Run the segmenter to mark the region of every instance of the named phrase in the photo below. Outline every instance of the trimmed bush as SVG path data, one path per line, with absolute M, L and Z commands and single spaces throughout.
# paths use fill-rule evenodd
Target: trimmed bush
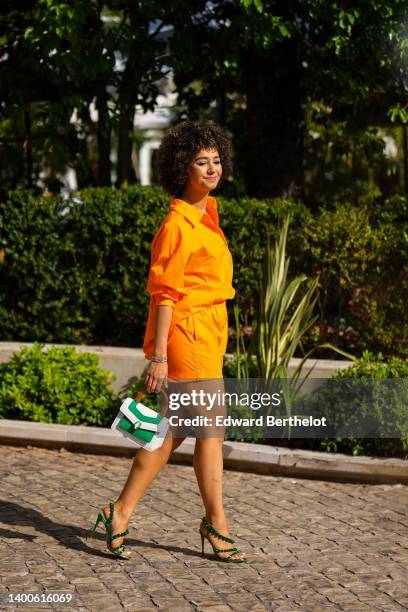
M 3 286 L 7 288 L 0 296 L 1 335 L 2 339 L 82 344 L 97 344 L 127 346 L 140 346 L 148 307 L 148 295 L 145 290 L 150 258 L 150 244 L 156 228 L 166 213 L 162 193 L 149 188 L 122 190 L 106 189 L 87 189 L 64 200 L 61 196 L 33 198 L 26 192 L 13 192 L 0 208 L 1 244 L 0 272 Z
M 376 428 L 372 431 L 380 432 L 381 438 L 358 438 L 351 436 L 346 438 L 326 439 L 320 442 L 319 450 L 324 449 L 330 452 L 343 452 L 355 455 L 397 456 L 408 458 L 408 412 L 407 408 L 408 386 L 408 359 L 393 357 L 387 360 L 381 353 L 375 355 L 365 350 L 363 356 L 347 368 L 338 371 L 314 393 L 312 399 L 306 402 L 306 406 L 314 416 L 326 416 L 329 423 L 335 418 L 336 422 L 356 426 L 361 423 L 366 423 Z M 394 385 L 382 384 L 388 379 L 397 379 Z M 390 433 L 399 430 L 400 438 L 389 437 Z M 332 381 L 342 381 L 337 387 Z M 355 406 L 357 396 L 359 406 Z M 356 381 L 361 381 L 357 388 Z M 355 392 L 358 387 L 358 396 Z
M 89 188 L 65 198 L 59 195 L 34 197 L 27 191 L 10 192 L 7 201 L 0 204 L 0 279 L 5 290 L 0 294 L 0 336 L 3 340 L 52 342 L 72 344 L 94 344 L 141 347 L 147 318 L 149 298 L 146 289 L 152 239 L 169 208 L 169 198 L 159 188 L 134 186 L 122 191 L 112 188 Z M 302 205 L 280 200 L 262 201 L 247 198 L 239 201 L 219 199 L 220 216 L 235 260 L 235 284 L 239 298 L 245 305 L 245 317 L 249 320 L 262 262 L 263 244 L 267 232 L 273 234 L 279 220 L 288 209 L 293 209 L 296 219 L 291 237 L 295 243 L 301 238 L 300 225 L 308 210 Z M 247 255 L 248 239 L 252 242 L 251 248 L 253 256 L 249 266 Z M 260 229 L 253 233 L 253 223 Z
M 111 188 L 90 188 L 68 196 L 34 197 L 29 191 L 13 191 L 0 206 L 0 335 L 3 340 L 141 347 L 147 318 L 149 298 L 146 289 L 152 238 L 169 208 L 169 198 L 158 188 L 133 186 L 122 190 Z M 404 272 L 408 266 L 408 206 L 406 198 L 395 196 L 384 202 L 374 199 L 362 201 L 357 205 L 339 204 L 332 210 L 322 208 L 314 215 L 299 201 L 275 199 L 259 200 L 250 198 L 230 199 L 218 198 L 221 223 L 233 256 L 236 299 L 228 302 L 231 328 L 234 302 L 240 305 L 241 323 L 250 332 L 256 311 L 258 287 L 267 235 L 277 238 L 277 231 L 287 213 L 293 214 L 287 248 L 291 258 L 290 270 L 293 276 L 305 273 L 313 278 L 320 273 L 319 320 L 306 336 L 305 350 L 318 343 L 328 341 L 346 351 L 361 354 L 366 349 L 388 355 L 408 356 L 408 320 L 404 313 L 408 299 L 408 278 Z M 333 356 L 324 350 L 315 356 Z M 232 337 L 227 350 L 235 350 Z
M 118 401 L 109 383 L 115 379 L 112 373 L 100 369 L 98 355 L 87 353 L 76 353 L 73 347 L 50 347 L 46 352 L 42 343 L 36 343 L 31 347 L 24 347 L 13 355 L 8 363 L 0 364 L 0 417 L 2 418 L 74 425 L 90 425 L 103 426 L 111 423 L 118 406 Z
M 357 208 L 351 204 L 338 204 L 334 210 L 321 210 L 318 216 L 304 227 L 306 246 L 304 251 L 303 272 L 311 275 L 320 274 L 320 341 L 329 341 L 345 351 L 361 354 L 365 349 L 375 353 L 380 351 L 387 356 L 397 355 L 408 356 L 408 319 L 405 314 L 408 300 L 408 209 L 407 200 L 397 195 L 385 202 L 372 201 Z

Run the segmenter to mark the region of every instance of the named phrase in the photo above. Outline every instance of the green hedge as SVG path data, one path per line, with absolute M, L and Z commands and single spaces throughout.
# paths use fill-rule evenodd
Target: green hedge
M 374 427 L 381 437 L 375 438 L 357 438 L 353 436 L 320 441 L 319 450 L 324 449 L 330 452 L 343 452 L 355 455 L 397 456 L 408 459 L 408 413 L 407 409 L 408 379 L 408 359 L 392 357 L 387 360 L 381 353 L 375 355 L 365 350 L 363 356 L 347 368 L 338 371 L 314 393 L 312 398 L 306 405 L 314 416 L 327 416 L 329 423 L 334 415 L 338 423 L 348 423 L 352 428 L 365 422 Z M 397 379 L 394 384 L 386 384 L 387 379 Z M 342 382 L 337 385 L 330 384 L 333 380 Z M 400 437 L 389 437 L 392 431 L 393 436 L 398 432 Z M 354 405 L 358 397 L 358 406 Z
M 34 197 L 28 192 L 10 192 L 6 201 L 0 203 L 0 336 L 2 340 L 108 345 L 141 347 L 147 316 L 149 298 L 146 289 L 152 237 L 169 208 L 168 197 L 159 189 L 135 186 L 124 190 L 109 188 L 87 189 L 69 196 Z M 322 321 L 310 331 L 305 347 L 314 342 L 327 340 L 346 350 L 361 354 L 365 349 L 404 356 L 408 354 L 408 320 L 404 313 L 408 298 L 408 279 L 405 273 L 408 263 L 408 207 L 406 199 L 396 196 L 386 202 L 360 202 L 359 206 L 340 204 L 333 210 L 321 209 L 314 215 L 301 203 L 290 200 L 218 199 L 221 224 L 227 237 L 234 260 L 234 284 L 237 293 L 235 300 L 228 302 L 231 328 L 234 320 L 232 308 L 236 300 L 241 307 L 242 323 L 250 328 L 256 314 L 258 278 L 261 268 L 266 235 L 277 236 L 279 227 L 285 215 L 290 211 L 292 218 L 288 239 L 288 251 L 291 256 L 290 275 L 320 273 L 321 283 L 319 306 Z M 234 349 L 233 337 L 227 350 Z M 333 356 L 326 351 L 319 356 Z
M 230 438 L 238 441 L 257 442 L 297 449 L 303 449 L 355 455 L 408 458 L 408 414 L 407 407 L 408 385 L 408 358 L 393 357 L 385 358 L 382 353 L 374 354 L 364 350 L 362 357 L 358 359 L 349 367 L 339 370 L 306 398 L 296 401 L 293 413 L 303 416 L 326 417 L 329 426 L 337 426 L 338 431 L 346 423 L 353 432 L 361 431 L 363 424 L 367 424 L 367 433 L 374 430 L 378 438 L 359 438 L 354 435 L 335 438 L 263 438 L 263 427 L 232 427 L 229 431 Z M 224 364 L 224 378 L 235 378 L 237 369 L 236 354 L 231 358 L 226 358 Z M 249 407 L 243 406 L 231 408 L 231 414 L 235 417 L 250 417 L 255 415 Z M 255 363 L 250 366 L 250 378 L 257 378 Z M 285 417 L 287 413 L 283 412 L 275 415 Z
M 0 364 L 0 418 L 75 425 L 89 425 L 103 426 L 112 421 L 118 401 L 110 384 L 114 378 L 113 373 L 100 369 L 98 356 L 90 353 L 77 353 L 73 347 L 51 347 L 45 351 L 42 343 L 36 343 L 31 347 L 25 347 L 14 354 L 8 363 Z
M 65 200 L 61 196 L 33 198 L 26 192 L 13 192 L 0 209 L 1 248 L 2 252 L 1 278 L 5 290 L 0 297 L 1 336 L 3 340 L 15 340 L 131 346 L 141 346 L 141 336 L 149 298 L 145 290 L 148 271 L 150 242 L 159 223 L 165 212 L 165 201 L 161 193 L 152 189 L 121 190 L 107 189 L 88 189 Z
M 321 294 L 320 303 L 321 326 L 320 330 L 325 339 L 329 339 L 337 346 L 360 356 L 365 349 L 375 353 L 380 351 L 388 356 L 397 355 L 408 356 L 408 318 L 405 311 L 408 298 L 408 199 L 395 196 L 384 202 L 373 200 L 356 207 L 350 204 L 338 204 L 334 210 L 322 209 L 310 224 L 305 225 L 306 247 L 304 251 L 304 272 L 311 274 L 320 273 Z
M 149 297 L 146 290 L 151 244 L 154 234 L 169 208 L 168 198 L 161 190 L 148 187 L 132 187 L 125 190 L 110 188 L 88 189 L 64 199 L 60 196 L 34 198 L 27 192 L 11 192 L 7 201 L 0 204 L 0 272 L 2 285 L 5 289 L 0 296 L 0 336 L 2 340 L 55 342 L 77 344 L 94 344 L 141 347 L 147 317 Z M 307 212 L 303 206 L 277 200 L 268 204 L 254 200 L 227 201 L 220 199 L 219 210 L 235 258 L 236 286 L 242 303 L 252 302 L 261 261 L 264 238 L 267 231 L 276 232 L 277 218 L 282 218 L 286 210 L 293 209 L 300 219 Z M 253 259 L 249 267 L 246 249 L 251 234 Z M 253 231 L 254 222 L 260 229 L 255 235 Z
M 129 396 L 133 397 L 144 384 L 141 379 L 119 394 L 114 391 L 111 384 L 116 378 L 112 372 L 102 369 L 99 364 L 99 358 L 95 353 L 76 352 L 74 347 L 63 347 L 53 346 L 46 348 L 44 344 L 36 342 L 30 347 L 25 347 L 14 353 L 9 362 L 0 364 L 0 418 L 72 425 L 86 425 L 110 427 L 123 399 Z M 154 393 L 145 393 L 142 400 L 144 404 L 156 410 L 160 410 L 159 396 Z

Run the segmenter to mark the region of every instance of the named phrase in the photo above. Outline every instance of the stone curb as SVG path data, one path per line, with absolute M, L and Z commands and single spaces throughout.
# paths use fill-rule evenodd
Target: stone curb
M 291 449 L 261 444 L 225 441 L 223 446 L 224 464 L 226 468 L 263 474 L 303 477 L 329 480 L 380 483 L 397 483 L 408 484 L 408 461 L 393 458 L 387 459 L 363 456 L 354 457 L 350 455 Z M 0 444 L 25 445 L 53 448 L 63 448 L 74 451 L 109 454 L 133 457 L 137 447 L 131 442 L 109 428 L 52 424 L 23 421 L 0 419 Z M 171 462 L 192 464 L 192 458 L 196 439 L 188 436 L 173 454 L 171 458 Z

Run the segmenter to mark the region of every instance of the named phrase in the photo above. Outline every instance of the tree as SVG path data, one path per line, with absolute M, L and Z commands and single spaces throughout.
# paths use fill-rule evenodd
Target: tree
M 137 179 L 131 175 L 131 156 L 133 123 L 136 104 L 140 104 L 144 111 L 153 110 L 160 88 L 160 81 L 168 71 L 166 67 L 166 41 L 159 36 L 169 19 L 173 19 L 178 11 L 183 12 L 183 2 L 178 3 L 176 10 L 170 0 L 133 2 L 129 0 L 75 0 L 69 4 L 53 0 L 25 0 L 24 10 L 16 10 L 11 0 L 5 0 L 0 9 L 0 105 L 3 130 L 7 135 L 2 144 L 20 142 L 29 153 L 19 159 L 25 165 L 26 187 L 34 185 L 43 166 L 50 166 L 54 171 L 54 176 L 65 169 L 67 163 L 73 165 L 79 176 L 80 186 L 89 184 L 110 185 L 111 135 L 116 132 L 118 145 L 117 186 L 124 186 Z M 98 120 L 95 126 L 90 114 L 90 106 L 93 101 L 98 111 Z M 10 186 L 22 186 L 20 171 Z M 69 122 L 75 110 L 79 123 L 76 128 Z
M 172 69 L 179 100 L 178 118 L 211 116 L 233 131 L 236 149 L 234 194 L 248 192 L 254 196 L 297 196 L 314 200 L 305 186 L 328 161 L 323 154 L 315 165 L 316 143 L 312 143 L 311 125 L 319 123 L 318 134 L 328 126 L 328 138 L 319 140 L 319 152 L 331 145 L 330 134 L 344 133 L 343 148 L 356 136 L 358 155 L 367 148 L 367 168 L 372 150 L 382 166 L 381 138 L 367 131 L 370 125 L 408 124 L 407 87 L 407 35 L 408 0 L 356 2 L 348 8 L 334 0 L 291 0 L 282 3 L 275 0 L 162 0 L 74 0 L 69 3 L 56 0 L 21 0 L 17 11 L 13 0 L 4 0 L 0 7 L 0 144 L 2 157 L 11 162 L 2 166 L 2 187 L 35 186 L 41 173 L 46 169 L 45 183 L 53 190 L 59 187 L 58 175 L 71 165 L 76 171 L 80 186 L 111 184 L 111 149 L 117 145 L 117 186 L 124 186 L 137 180 L 131 165 L 134 113 L 138 104 L 145 111 L 154 110 L 163 79 Z M 342 178 L 348 173 L 342 152 L 330 161 L 335 183 L 337 167 L 345 168 Z M 97 123 L 91 114 L 92 103 L 98 111 Z M 69 121 L 75 111 L 78 121 L 75 125 Z
M 408 0 L 356 2 L 348 9 L 334 1 L 328 3 L 321 0 L 278 2 L 274 0 L 221 0 L 209 3 L 198 18 L 194 13 L 172 40 L 174 54 L 183 38 L 193 50 L 186 62 L 176 61 L 176 84 L 179 89 L 179 103 L 198 115 L 214 101 L 226 124 L 234 124 L 238 116 L 247 138 L 241 140 L 240 156 L 245 158 L 245 175 L 249 194 L 260 197 L 269 196 L 303 195 L 303 178 L 307 113 L 319 101 L 327 111 L 331 121 L 346 121 L 356 133 L 373 124 L 406 123 L 408 119 L 406 62 L 408 45 L 405 30 L 408 11 Z M 241 118 L 244 104 L 245 123 Z

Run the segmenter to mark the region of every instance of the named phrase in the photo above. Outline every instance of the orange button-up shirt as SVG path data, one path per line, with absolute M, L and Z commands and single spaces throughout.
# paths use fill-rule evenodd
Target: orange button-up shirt
M 205 214 L 185 201 L 172 197 L 170 203 L 170 209 L 155 235 L 152 243 L 150 269 L 147 284 L 147 292 L 151 295 L 143 346 L 143 350 L 147 359 L 151 359 L 154 349 L 155 306 L 160 305 L 168 305 L 174 307 L 168 337 L 170 338 L 173 330 L 178 321 L 215 303 L 231 299 L 235 296 L 235 290 L 232 285 L 233 271 L 232 256 L 223 232 L 220 227 L 216 199 L 208 195 Z

